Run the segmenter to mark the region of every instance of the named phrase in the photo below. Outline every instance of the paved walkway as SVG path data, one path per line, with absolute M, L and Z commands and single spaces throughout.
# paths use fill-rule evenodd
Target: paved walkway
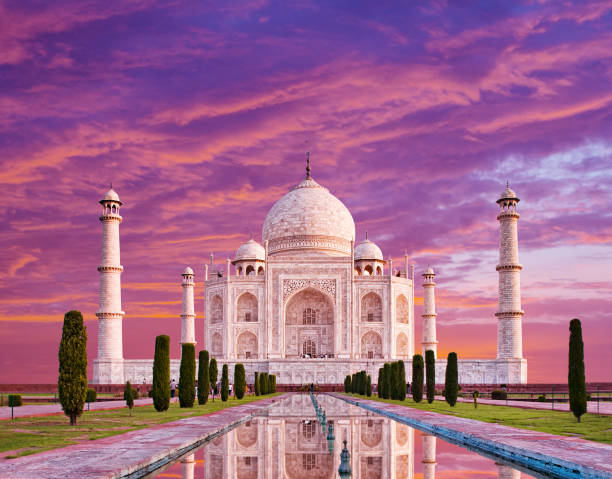
M 14 417 L 17 418 L 63 414 L 61 406 L 58 402 L 53 404 L 48 404 L 26 405 L 14 408 Z M 96 410 L 117 409 L 126 407 L 125 401 L 102 401 L 89 404 L 90 410 Z M 11 419 L 11 407 L 0 407 L 0 420 Z M 135 406 L 142 406 L 152 404 L 152 398 L 142 398 L 134 401 Z M 86 402 L 83 410 L 88 411 L 88 406 Z M 176 402 L 179 398 L 174 398 L 170 401 Z
M 478 398 L 478 404 L 487 404 L 501 406 L 509 406 L 521 408 L 551 410 L 552 408 L 552 403 L 540 402 L 508 400 L 506 405 L 506 400 L 495 400 Z M 599 401 L 599 414 L 608 415 L 612 415 L 612 402 L 607 402 Z M 561 411 L 569 411 L 569 402 L 554 402 L 554 410 Z M 598 408 L 597 401 L 589 401 L 587 404 L 587 412 L 595 414 L 598 414 Z M 473 399 L 462 398 L 458 398 L 458 402 L 466 402 L 473 403 Z M 435 398 L 444 402 L 444 397 L 440 396 Z
M 0 479 L 59 478 L 70 479 L 95 478 L 119 478 L 143 469 L 151 471 L 198 445 L 211 436 L 224 432 L 229 427 L 250 417 L 287 396 L 283 395 L 233 407 L 207 415 L 188 418 L 159 425 L 149 428 L 130 432 L 120 435 L 82 443 L 15 459 L 0 462 Z
M 612 445 L 603 444 L 572 437 L 561 436 L 515 428 L 421 410 L 409 407 L 350 397 L 335 393 L 330 394 L 334 396 L 409 425 L 447 440 L 472 447 L 477 451 L 493 454 L 515 462 L 542 473 L 554 473 L 560 477 L 575 478 L 612 478 Z

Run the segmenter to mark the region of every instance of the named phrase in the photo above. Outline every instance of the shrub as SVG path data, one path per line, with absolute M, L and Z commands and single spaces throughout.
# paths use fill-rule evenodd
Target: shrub
M 458 393 L 458 376 L 457 355 L 454 351 L 448 354 L 445 379 L 445 389 L 444 394 L 446 401 L 451 407 L 456 404 Z
M 218 370 L 217 362 L 215 358 L 212 358 L 210 362 L 209 368 L 209 372 L 210 384 L 212 388 L 213 394 L 213 403 L 214 401 L 214 397 L 218 392 L 217 388 Z
M 21 395 L 17 394 L 9 394 L 8 397 L 8 406 L 11 407 L 17 407 L 22 406 L 22 399 Z
M 153 371 L 152 396 L 155 409 L 160 412 L 165 411 L 169 408 L 170 398 L 170 359 L 169 355 L 170 339 L 168 335 L 160 335 L 156 337 Z
M 351 377 L 352 376 L 348 375 L 345 377 L 344 384 L 344 389 L 345 393 L 350 393 L 351 391 Z
M 221 390 L 221 400 L 224 402 L 228 400 L 229 394 L 229 384 L 228 369 L 228 365 L 224 364 L 222 369 Z
M 412 386 L 412 396 L 414 401 L 418 403 L 422 400 L 423 396 L 423 384 L 424 380 L 423 367 L 423 357 L 419 354 L 415 354 L 413 357 Z
M 182 343 L 182 349 L 179 378 L 179 402 L 181 408 L 193 408 L 195 397 L 195 376 L 196 372 L 195 367 L 195 345 L 191 343 Z
M 198 378 L 198 404 L 202 405 L 207 403 L 209 393 L 210 385 L 209 358 L 209 353 L 205 350 L 199 351 Z
M 255 372 L 254 375 L 254 391 L 256 396 L 259 396 L 261 393 L 260 389 L 259 376 L 258 372 Z
M 568 369 L 569 407 L 580 424 L 581 417 L 587 410 L 587 403 L 585 377 L 584 352 L 584 347 L 582 335 L 581 323 L 579 319 L 575 318 L 570 321 L 569 356 Z
M 378 374 L 377 387 L 377 393 L 379 398 L 383 398 L 384 380 L 384 368 L 379 368 Z
M 385 363 L 383 367 L 384 371 L 384 385 L 383 398 L 387 399 L 391 398 L 391 393 L 393 382 L 392 368 L 390 363 Z
M 136 391 L 131 387 L 131 385 L 130 381 L 127 381 L 125 385 L 123 397 L 126 402 L 126 404 L 130 411 L 130 415 L 131 417 L 133 406 L 134 408 L 134 396 Z
M 244 396 L 246 388 L 246 384 L 245 369 L 243 363 L 239 363 L 235 365 L 234 376 L 234 394 L 237 399 L 242 399 Z
M 539 403 L 540 402 L 546 402 L 546 396 L 544 395 L 539 395 L 537 399 Z
M 58 388 L 59 399 L 64 412 L 70 419 L 70 425 L 76 425 L 76 419 L 82 414 L 87 392 L 87 354 L 86 350 L 87 336 L 81 312 L 72 310 L 65 314 L 59 351 L 59 365 Z
M 92 402 L 96 402 L 97 398 L 97 394 L 96 390 L 92 388 L 87 388 L 86 402 L 90 403 Z
M 495 390 L 491 392 L 491 399 L 496 400 L 506 400 L 507 398 L 507 392 L 503 390 Z
M 435 356 L 433 350 L 427 350 L 425 355 L 426 369 L 427 402 L 431 404 L 435 400 Z
M 405 368 L 405 364 L 403 360 L 399 360 L 398 363 L 398 398 L 400 401 L 404 401 L 406 397 L 406 381 Z
M 366 384 L 366 396 L 371 398 L 372 394 L 371 376 L 367 375 Z

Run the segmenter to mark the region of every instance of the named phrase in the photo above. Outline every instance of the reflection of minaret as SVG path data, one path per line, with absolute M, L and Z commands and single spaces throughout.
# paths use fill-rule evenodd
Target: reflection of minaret
M 434 351 L 434 356 L 437 356 L 436 322 L 435 295 L 434 291 L 435 285 L 434 279 L 435 275 L 432 268 L 429 266 L 423 275 L 424 279 L 423 285 L 424 295 L 424 304 L 422 317 L 423 319 L 423 343 L 422 341 L 423 357 L 428 349 Z
M 423 443 L 423 479 L 435 479 L 436 459 L 436 437 L 431 435 L 426 434 L 422 433 Z
M 521 479 L 521 472 L 511 467 L 506 466 L 498 463 L 495 463 L 498 468 L 498 479 Z
M 193 454 L 187 456 L 181 460 L 182 466 L 182 479 L 194 479 L 195 458 Z

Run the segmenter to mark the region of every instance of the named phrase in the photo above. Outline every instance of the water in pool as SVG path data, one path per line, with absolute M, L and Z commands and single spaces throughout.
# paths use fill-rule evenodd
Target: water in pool
M 146 478 L 265 479 L 325 479 L 349 477 L 353 479 L 374 479 L 493 478 L 514 479 L 543 478 L 540 474 L 523 472 L 395 421 L 374 414 L 327 395 L 317 395 L 316 400 L 325 415 L 317 413 L 308 394 L 295 394 L 268 409 L 264 415 L 253 418 L 151 474 Z M 350 471 L 350 475 L 338 475 L 343 456 Z M 347 449 L 342 455 L 344 441 Z M 347 450 L 350 456 L 347 462 Z

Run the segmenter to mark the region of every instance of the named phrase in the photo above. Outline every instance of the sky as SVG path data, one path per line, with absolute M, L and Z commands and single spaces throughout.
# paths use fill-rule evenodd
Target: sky
M 439 357 L 456 350 L 460 358 L 495 358 L 496 348 L 498 226 L 496 201 L 508 181 L 519 197 L 519 252 L 522 265 L 523 344 L 530 382 L 564 382 L 567 377 L 567 349 L 570 318 L 582 319 L 587 381 L 610 381 L 612 319 L 612 1 L 443 2 L 294 2 L 68 1 L 49 2 L 0 1 L 0 187 L 4 203 L 0 211 L 0 383 L 56 383 L 57 355 L 64 312 L 78 308 L 87 322 L 90 369 L 97 351 L 97 309 L 101 236 L 99 201 L 111 182 L 123 201 L 121 239 L 124 358 L 152 358 L 156 334 L 170 334 L 173 357 L 179 357 L 181 297 L 180 275 L 186 264 L 196 270 L 197 343 L 203 340 L 203 268 L 211 252 L 220 266 L 251 233 L 260 241 L 263 221 L 270 206 L 304 177 L 304 151 L 311 150 L 312 176 L 345 203 L 355 218 L 357 242 L 368 234 L 399 265 L 406 251 L 417 268 L 416 350 L 420 350 L 421 276 L 428 264 L 436 269 Z

